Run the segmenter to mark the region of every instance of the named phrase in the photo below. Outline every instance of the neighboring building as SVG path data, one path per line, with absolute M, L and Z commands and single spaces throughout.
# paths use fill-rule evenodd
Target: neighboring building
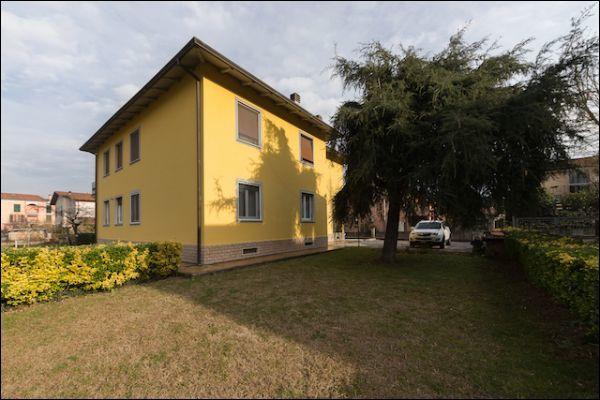
M 555 171 L 544 181 L 542 185 L 549 193 L 555 197 L 560 197 L 567 194 L 577 192 L 593 184 L 598 184 L 598 156 L 587 157 L 572 159 L 571 164 L 575 167 L 568 167 L 559 169 Z
M 64 227 L 68 226 L 67 221 L 67 217 L 71 215 L 75 216 L 85 224 L 94 224 L 95 218 L 95 199 L 93 195 L 89 193 L 80 193 L 68 191 L 55 191 L 51 198 L 50 204 L 55 207 L 55 225 Z
M 96 163 L 97 235 L 99 242 L 121 240 L 142 242 L 172 240 L 184 244 L 184 261 L 203 264 L 310 249 L 323 249 L 335 234 L 331 216 L 332 198 L 342 184 L 343 172 L 333 153 L 326 148 L 326 140 L 332 128 L 300 106 L 298 94 L 286 97 L 194 37 L 179 53 L 82 146 L 81 150 L 94 154 Z
M 15 228 L 34 225 L 52 225 L 54 222 L 54 210 L 48 200 L 38 195 L 30 194 L 6 193 L 1 193 L 1 230 L 9 230 Z

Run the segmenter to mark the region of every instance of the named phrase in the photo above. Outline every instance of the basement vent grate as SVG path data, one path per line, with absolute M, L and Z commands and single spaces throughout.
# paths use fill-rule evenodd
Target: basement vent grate
M 304 245 L 306 246 L 313 245 L 313 239 L 305 239 Z
M 257 253 L 257 247 L 252 247 L 254 248 L 245 248 L 242 250 L 242 254 L 250 254 Z

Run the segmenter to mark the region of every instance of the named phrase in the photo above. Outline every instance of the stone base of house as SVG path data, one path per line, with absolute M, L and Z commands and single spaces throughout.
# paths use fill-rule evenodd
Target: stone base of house
M 275 240 L 271 241 L 249 242 L 202 247 L 200 264 L 205 265 L 229 261 L 248 259 L 270 255 L 314 249 L 327 249 L 329 236 L 321 236 L 323 237 L 293 239 Z M 198 264 L 197 253 L 197 246 L 193 245 L 183 245 L 182 259 L 183 263 Z M 114 242 L 113 240 L 99 238 L 97 243 L 107 243 Z
M 249 259 L 268 255 L 312 249 L 327 248 L 328 240 L 327 236 L 321 237 L 297 239 L 274 240 L 272 241 L 248 242 L 202 247 L 201 256 L 201 264 L 212 264 L 221 262 L 245 259 Z M 196 262 L 195 246 L 183 246 L 189 247 L 188 251 L 184 250 L 185 257 L 183 261 L 192 262 Z M 193 259 L 188 257 L 193 255 Z

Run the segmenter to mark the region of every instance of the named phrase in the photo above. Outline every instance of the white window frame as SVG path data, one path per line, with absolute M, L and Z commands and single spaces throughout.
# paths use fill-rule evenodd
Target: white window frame
M 237 141 L 244 144 L 252 146 L 259 149 L 262 149 L 262 113 L 258 107 L 252 105 L 247 102 L 240 99 L 236 97 L 235 102 L 235 136 Z M 239 133 L 238 124 L 238 106 L 240 105 L 244 106 L 258 113 L 258 144 L 253 143 L 244 139 L 240 137 Z
M 139 126 L 131 131 L 128 136 L 129 140 L 129 165 L 134 164 L 140 161 L 141 159 L 141 126 Z M 137 131 L 138 133 L 138 158 L 134 160 L 131 159 L 131 147 L 132 143 L 131 136 Z
M 300 195 L 300 219 L 302 223 L 314 223 L 315 221 L 315 197 L 316 197 L 314 192 L 305 190 L 301 190 Z M 311 218 L 305 218 L 303 214 L 304 213 L 303 206 L 304 206 L 303 201 L 303 194 L 312 195 L 312 210 L 311 208 L 312 213 Z
M 104 200 L 103 205 L 103 214 L 104 212 L 103 219 L 103 226 L 110 226 L 110 200 Z
M 141 193 L 139 190 L 135 190 L 130 193 L 130 198 L 129 205 L 130 211 L 129 213 L 130 217 L 129 221 L 130 225 L 140 225 L 141 223 Z M 132 220 L 133 216 L 132 209 L 133 209 L 132 204 L 134 194 L 135 195 L 137 195 L 138 201 L 138 219 L 139 220 L 135 221 Z
M 262 183 L 260 182 L 249 180 L 244 180 L 238 179 L 236 182 L 236 217 L 238 222 L 263 222 L 263 198 Z M 240 197 L 240 193 L 239 188 L 240 184 L 258 187 L 258 191 L 259 203 L 258 207 L 259 209 L 259 214 L 258 218 L 254 217 L 240 217 L 239 203 Z
M 299 161 L 303 164 L 310 167 L 314 167 L 315 161 L 315 140 L 314 136 L 307 133 L 303 131 L 299 131 L 298 141 L 299 147 L 299 154 L 298 152 L 299 157 Z M 304 136 L 312 140 L 313 161 L 312 163 L 304 160 L 302 157 L 302 136 Z
M 123 208 L 124 208 L 123 200 L 123 196 L 122 195 L 120 196 L 115 196 L 114 200 L 115 202 L 115 221 L 114 225 L 117 226 L 122 226 L 123 224 L 123 216 L 124 212 Z M 120 212 L 119 214 L 119 211 L 118 199 L 121 199 L 121 203 Z

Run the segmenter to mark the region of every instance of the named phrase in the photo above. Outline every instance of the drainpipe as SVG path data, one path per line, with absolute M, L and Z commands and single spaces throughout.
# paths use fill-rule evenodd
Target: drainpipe
M 202 82 L 201 78 L 192 69 L 181 63 L 179 57 L 176 61 L 176 65 L 178 66 L 195 80 L 195 99 L 196 121 L 196 138 L 197 158 L 196 162 L 197 178 L 197 202 L 196 206 L 197 214 L 197 252 L 196 261 L 199 266 L 202 262 L 201 254 L 202 234 L 202 208 L 201 210 L 202 200 L 203 161 L 201 158 L 203 138 L 202 125 L 202 114 L 200 110 L 202 92 L 201 88 Z

